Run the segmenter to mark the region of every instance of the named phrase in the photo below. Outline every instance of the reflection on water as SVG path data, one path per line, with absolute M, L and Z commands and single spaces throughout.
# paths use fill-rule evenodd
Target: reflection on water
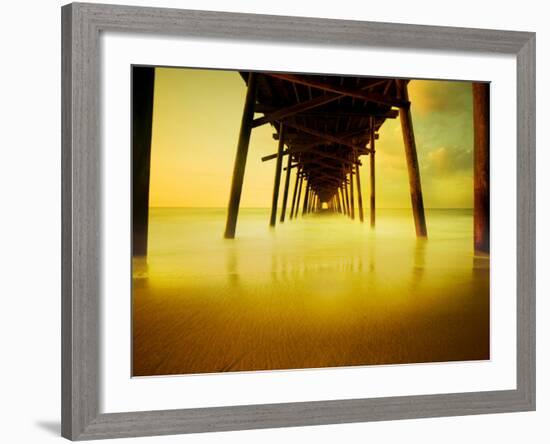
M 429 240 L 416 240 L 410 210 L 378 210 L 376 229 L 335 214 L 318 214 L 280 224 L 274 231 L 268 228 L 268 210 L 241 208 L 236 240 L 222 239 L 225 209 L 150 209 L 149 257 L 133 260 L 133 375 L 150 375 L 299 368 L 480 359 L 489 359 L 489 259 L 473 256 L 472 212 L 468 210 L 428 210 Z

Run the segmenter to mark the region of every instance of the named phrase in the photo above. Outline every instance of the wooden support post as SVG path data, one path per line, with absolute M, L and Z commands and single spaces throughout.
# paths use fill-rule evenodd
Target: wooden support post
M 282 123 L 280 123 L 279 128 L 279 132 L 278 155 L 276 161 L 274 184 L 272 200 L 271 214 L 270 219 L 270 226 L 273 227 L 276 225 L 276 219 L 278 202 L 278 198 L 280 186 L 280 182 L 282 167 L 283 156 L 284 146 L 284 127 Z M 286 171 L 288 176 L 290 169 Z M 290 156 L 287 157 L 290 159 Z
M 308 206 L 308 200 L 310 189 L 310 187 L 309 180 L 306 185 L 306 188 L 304 196 L 304 201 L 303 205 L 302 216 L 303 216 L 306 214 Z
M 291 207 L 290 216 L 289 218 L 292 219 L 294 215 L 294 212 L 296 204 L 297 194 L 298 190 L 298 186 L 300 179 L 299 174 L 300 176 L 300 168 L 296 168 L 296 175 L 294 189 L 293 194 Z
M 288 199 L 288 193 L 290 184 L 291 168 L 292 156 L 288 154 L 287 167 L 283 196 L 282 210 L 281 211 L 280 222 L 284 222 L 285 220 L 287 203 Z
M 250 72 L 248 76 L 248 87 L 243 112 L 233 172 L 226 224 L 224 237 L 228 239 L 233 239 L 235 235 L 238 214 L 247 157 L 254 113 L 254 109 L 256 96 L 257 78 L 257 73 Z
M 145 67 L 132 67 L 132 226 L 132 252 L 134 256 L 143 256 L 147 255 L 148 237 L 149 196 L 150 182 L 150 167 L 154 90 L 155 68 Z
M 411 199 L 416 232 L 417 237 L 427 237 L 427 231 L 421 183 L 418 162 L 417 153 L 410 106 L 404 106 L 399 110 L 405 150 L 408 171 Z M 402 100 L 408 101 L 408 96 L 407 83 L 402 80 L 397 80 L 398 90 Z
M 473 101 L 474 147 L 474 245 L 475 253 L 480 254 L 489 254 L 490 250 L 490 134 L 490 122 L 489 118 L 490 106 L 490 87 L 489 83 L 472 83 Z
M 338 190 L 336 194 L 337 207 L 337 211 L 340 213 L 342 213 L 342 204 L 340 196 L 340 188 L 338 188 Z
M 371 151 L 369 156 L 370 172 L 370 226 L 375 228 L 376 212 L 375 189 L 375 121 L 374 117 L 371 117 L 370 122 L 370 149 Z
M 294 218 L 297 218 L 299 213 L 299 208 L 301 200 L 301 197 L 303 185 L 303 176 L 300 176 L 300 181 L 298 187 L 298 195 L 295 209 Z
M 353 167 L 350 167 L 350 205 L 351 219 L 354 220 L 355 218 L 355 212 L 354 193 L 354 188 L 353 181 L 354 183 L 353 176 Z
M 342 187 L 339 188 L 339 189 L 341 197 L 343 213 L 345 215 L 347 215 L 347 209 L 344 192 Z
M 349 192 L 348 188 L 347 177 L 346 178 L 346 183 L 344 184 L 344 188 L 346 192 L 346 206 L 348 210 L 348 217 L 351 217 L 351 210 L 349 206 Z
M 356 176 L 357 196 L 358 203 L 359 217 L 360 221 L 363 222 L 364 220 L 363 204 L 362 197 L 361 185 L 360 176 L 360 170 L 359 165 L 356 164 L 355 167 Z

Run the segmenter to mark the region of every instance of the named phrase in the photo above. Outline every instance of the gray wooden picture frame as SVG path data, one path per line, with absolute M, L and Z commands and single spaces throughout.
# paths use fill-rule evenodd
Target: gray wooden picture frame
M 535 33 L 275 16 L 75 3 L 62 7 L 62 436 L 75 440 L 281 427 L 534 410 L 535 406 Z M 100 258 L 101 241 L 100 210 L 101 165 L 100 152 L 100 55 L 99 35 L 104 31 L 163 34 L 260 41 L 272 40 L 293 43 L 311 43 L 336 46 L 369 46 L 483 53 L 511 54 L 517 58 L 517 389 L 511 390 L 257 405 L 116 413 L 100 413 L 99 408 Z

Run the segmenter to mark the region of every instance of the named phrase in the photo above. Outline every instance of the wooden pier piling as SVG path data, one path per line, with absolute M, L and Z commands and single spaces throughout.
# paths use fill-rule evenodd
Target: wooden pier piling
M 375 155 L 376 151 L 375 146 L 375 118 L 371 116 L 370 121 L 370 141 L 369 145 L 370 151 L 369 157 L 370 175 L 370 226 L 374 228 L 376 221 L 376 197 L 375 193 L 376 189 L 375 184 Z
M 353 175 L 353 167 L 351 167 L 349 172 L 349 176 L 350 196 L 350 205 L 351 219 L 354 220 L 355 218 L 355 212 L 354 191 L 354 187 L 353 182 L 354 184 Z
M 341 198 L 343 213 L 343 214 L 347 216 L 347 208 L 344 191 L 341 185 L 339 188 L 339 191 Z
M 297 195 L 299 182 L 300 180 L 299 176 L 300 174 L 300 167 L 296 168 L 296 174 L 294 187 L 293 194 L 289 219 L 291 219 L 294 217 L 294 213 L 296 204 Z
M 287 167 L 283 196 L 283 200 L 282 205 L 280 220 L 281 223 L 285 221 L 287 204 L 288 199 L 288 195 L 290 183 L 291 170 L 292 160 L 292 156 L 288 154 Z
M 310 192 L 310 183 L 308 180 L 307 182 L 304 197 L 304 201 L 303 205 L 302 216 L 303 216 L 307 213 L 308 205 L 308 200 Z
M 143 256 L 147 255 L 148 238 L 149 199 L 151 146 L 154 94 L 155 67 L 132 67 L 132 216 L 133 220 L 132 241 L 132 255 L 137 256 Z
M 364 219 L 363 205 L 362 196 L 361 186 L 360 175 L 360 170 L 359 165 L 356 164 L 355 166 L 357 193 L 358 209 L 360 222 L 363 223 Z
M 257 74 L 251 71 L 248 75 L 248 81 L 247 92 L 243 112 L 236 155 L 234 165 L 226 225 L 224 236 L 227 239 L 233 239 L 235 235 L 243 182 L 249 145 L 255 106 L 257 83 Z
M 489 254 L 490 248 L 490 124 L 489 120 L 490 92 L 490 83 L 472 83 L 473 103 L 474 137 L 474 248 L 476 254 Z
M 300 174 L 300 179 L 298 187 L 298 195 L 295 210 L 294 218 L 297 218 L 299 213 L 299 209 L 301 200 L 301 197 L 303 185 L 303 176 L 304 175 Z
M 346 181 L 344 184 L 345 195 L 345 199 L 347 210 L 347 214 L 351 219 L 351 213 L 349 196 L 348 185 L 347 181 L 347 177 L 346 176 Z
M 280 123 L 279 128 L 279 134 L 278 153 L 276 161 L 274 184 L 273 190 L 271 211 L 270 220 L 270 226 L 273 227 L 276 225 L 276 221 L 278 202 L 278 198 L 280 186 L 280 182 L 282 167 L 284 144 L 284 127 L 282 123 Z M 287 178 L 290 173 L 290 168 L 288 168 L 287 173 Z M 290 155 L 289 158 L 290 161 Z
M 418 161 L 411 113 L 410 104 L 401 107 L 399 111 L 404 143 L 409 180 L 410 192 L 416 233 L 417 237 L 427 237 L 427 231 L 422 191 Z M 409 100 L 406 80 L 397 79 L 397 83 L 400 94 L 400 99 L 407 101 Z

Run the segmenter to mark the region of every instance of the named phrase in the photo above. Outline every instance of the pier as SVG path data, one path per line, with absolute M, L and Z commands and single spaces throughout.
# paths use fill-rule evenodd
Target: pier
M 413 121 L 414 104 L 409 100 L 408 79 L 270 73 L 240 72 L 247 88 L 231 180 L 224 237 L 232 240 L 237 234 L 238 216 L 250 142 L 254 129 L 264 125 L 272 125 L 276 151 L 260 159 L 264 162 L 274 161 L 273 191 L 269 221 L 271 227 L 315 212 L 329 210 L 363 222 L 367 220 L 372 228 L 376 228 L 376 141 L 382 132 L 385 119 L 400 119 L 412 212 L 411 217 L 417 238 L 428 238 L 428 230 Z M 133 70 L 133 86 L 134 108 L 132 116 L 133 188 L 133 255 L 147 255 L 148 204 L 154 76 L 154 68 L 136 66 Z M 490 215 L 489 194 L 489 83 L 473 83 L 474 173 L 474 244 L 476 253 L 489 254 L 489 238 Z M 370 178 L 361 180 L 359 166 L 368 161 Z M 366 202 L 363 197 L 365 183 L 368 187 Z M 369 202 L 367 218 L 364 203 Z

